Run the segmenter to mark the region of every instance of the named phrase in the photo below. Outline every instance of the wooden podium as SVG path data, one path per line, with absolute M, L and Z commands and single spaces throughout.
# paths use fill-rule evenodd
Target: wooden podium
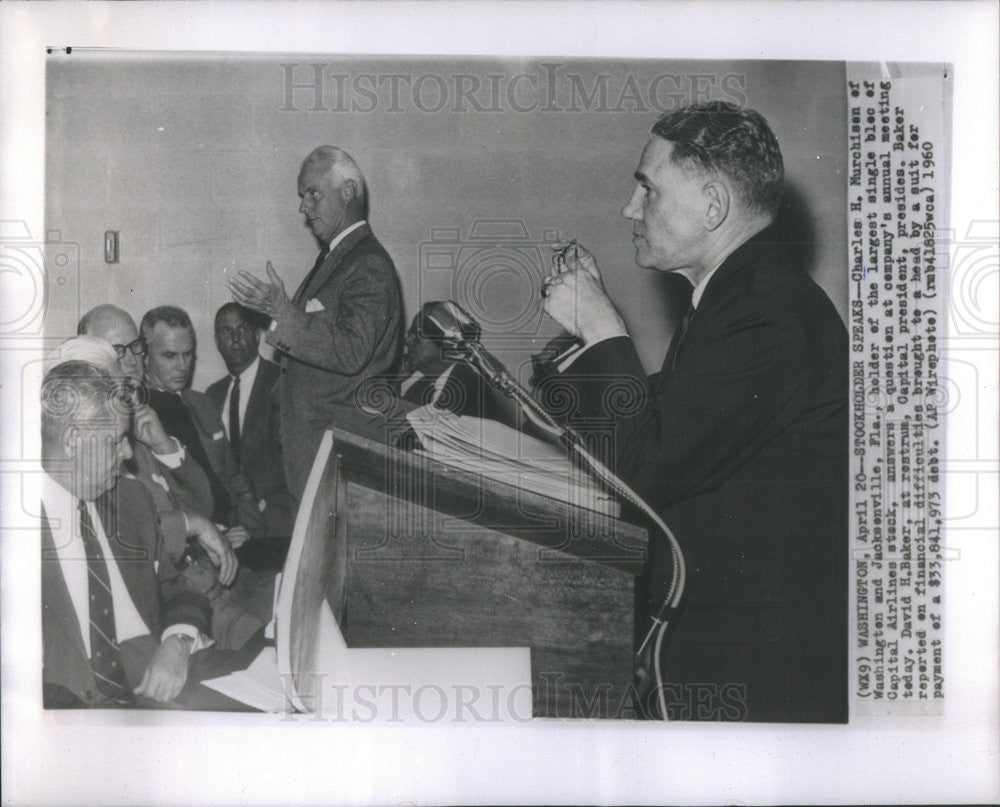
M 281 584 L 288 626 L 279 625 L 279 662 L 297 687 L 306 672 L 315 670 L 318 604 L 328 603 L 349 647 L 530 647 L 533 714 L 540 717 L 632 717 L 627 694 L 632 672 L 634 588 L 646 554 L 646 530 L 607 515 L 435 462 L 426 456 L 403 451 L 352 433 L 333 429 L 325 437 L 302 502 L 290 554 L 295 557 L 292 585 Z

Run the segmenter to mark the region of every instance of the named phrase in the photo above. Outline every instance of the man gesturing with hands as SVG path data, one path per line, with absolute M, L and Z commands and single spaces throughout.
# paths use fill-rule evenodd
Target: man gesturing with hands
M 228 281 L 235 301 L 273 319 L 266 341 L 279 350 L 281 442 L 289 490 L 296 503 L 301 496 L 324 429 L 342 420 L 349 424 L 357 391 L 367 379 L 393 370 L 399 356 L 403 330 L 401 290 L 394 263 L 368 226 L 365 182 L 357 163 L 341 148 L 321 146 L 307 156 L 298 175 L 299 209 L 321 249 L 313 267 L 290 299 L 270 261 L 266 267 L 266 282 L 243 270 Z
M 666 717 L 685 719 L 842 722 L 847 720 L 847 336 L 843 323 L 826 294 L 797 266 L 795 254 L 779 242 L 772 225 L 783 195 L 784 165 L 777 141 L 761 114 L 716 101 L 669 112 L 656 121 L 635 172 L 635 189 L 621 213 L 632 222 L 636 264 L 643 268 L 685 276 L 692 288 L 690 306 L 675 331 L 660 371 L 647 378 L 621 315 L 607 295 L 594 256 L 575 242 L 562 247 L 543 289 L 545 312 L 583 342 L 554 360 L 560 372 L 542 384 L 572 384 L 579 404 L 569 419 L 582 431 L 593 428 L 613 436 L 604 461 L 662 515 L 682 545 L 688 568 L 687 597 L 663 660 Z M 653 538 L 636 619 L 642 636 L 662 599 L 672 571 L 668 547 Z M 638 393 L 626 401 L 608 391 L 623 382 Z

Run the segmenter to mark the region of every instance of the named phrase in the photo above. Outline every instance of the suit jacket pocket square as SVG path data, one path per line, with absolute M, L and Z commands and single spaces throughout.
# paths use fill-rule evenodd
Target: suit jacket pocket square
M 307 301 L 304 309 L 306 313 L 312 313 L 325 310 L 324 305 L 316 298 L 312 298 Z
M 219 430 L 212 435 L 212 440 L 220 440 L 224 439 L 224 430 Z

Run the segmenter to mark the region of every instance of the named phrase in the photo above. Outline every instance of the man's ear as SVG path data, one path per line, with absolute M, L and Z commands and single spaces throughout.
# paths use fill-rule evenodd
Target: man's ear
M 345 206 L 353 202 L 357 197 L 358 188 L 356 182 L 352 179 L 346 179 L 341 185 L 339 191 L 342 201 Z
M 711 180 L 704 185 L 703 191 L 706 204 L 705 211 L 705 225 L 708 230 L 715 230 L 725 221 L 728 216 L 731 200 L 730 188 L 724 183 L 718 180 Z
M 83 438 L 83 436 L 78 426 L 67 426 L 64 430 L 61 436 L 60 447 L 65 457 L 69 459 L 74 459 Z

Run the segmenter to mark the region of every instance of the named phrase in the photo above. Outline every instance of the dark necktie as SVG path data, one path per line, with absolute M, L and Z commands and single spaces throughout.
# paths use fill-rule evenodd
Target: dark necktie
M 695 313 L 695 308 L 690 303 L 673 335 L 671 341 L 664 363 L 664 369 L 666 373 L 672 373 L 676 365 L 678 352 L 688 330 Z
M 239 417 L 240 399 L 240 378 L 237 374 L 233 379 L 230 397 L 228 417 L 229 419 L 229 434 L 231 447 L 237 463 L 241 462 L 241 437 Z
M 87 558 L 88 574 L 91 665 L 99 690 L 110 703 L 122 705 L 132 702 L 133 698 L 121 662 L 116 635 L 114 608 L 107 562 L 98 540 L 95 528 L 84 501 L 78 501 L 80 530 Z
M 295 302 L 298 303 L 305 294 L 315 275 L 325 261 L 330 252 L 329 248 L 325 246 L 320 252 L 312 268 L 300 286 L 299 291 L 296 295 Z

